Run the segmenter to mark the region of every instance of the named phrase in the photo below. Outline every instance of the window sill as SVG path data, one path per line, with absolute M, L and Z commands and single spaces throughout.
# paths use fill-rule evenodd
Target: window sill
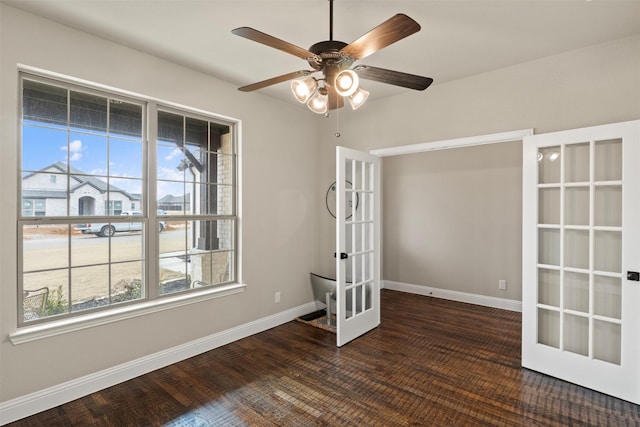
M 113 309 L 45 323 L 24 327 L 10 334 L 9 338 L 12 344 L 16 345 L 73 332 L 154 313 L 238 293 L 244 292 L 246 284 L 231 284 L 198 292 L 179 295 Z

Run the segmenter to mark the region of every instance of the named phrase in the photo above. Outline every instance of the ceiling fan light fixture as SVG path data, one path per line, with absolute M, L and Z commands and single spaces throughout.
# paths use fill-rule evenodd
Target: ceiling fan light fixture
M 348 100 L 353 110 L 360 108 L 365 102 L 369 96 L 369 92 L 363 89 L 359 88 L 353 94 L 348 97 Z
M 302 103 L 306 103 L 311 97 L 317 89 L 317 82 L 315 78 L 311 77 L 306 77 L 308 78 L 293 80 L 291 82 L 291 89 L 294 96 L 298 102 Z
M 358 88 L 359 84 L 359 79 L 358 75 L 354 71 L 349 69 L 346 69 L 339 72 L 336 76 L 334 81 L 334 85 L 336 92 L 338 95 L 347 97 L 355 93 Z
M 322 94 L 320 90 L 317 90 L 313 96 L 308 100 L 307 105 L 310 110 L 318 114 L 323 114 L 327 112 L 328 108 L 328 94 Z

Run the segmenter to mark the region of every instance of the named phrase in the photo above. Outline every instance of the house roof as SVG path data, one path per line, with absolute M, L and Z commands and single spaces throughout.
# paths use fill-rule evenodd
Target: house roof
M 22 189 L 22 197 L 29 199 L 66 199 L 67 195 L 66 191 L 46 190 L 36 190 Z
M 130 200 L 141 200 L 141 194 L 133 194 L 126 191 L 104 181 L 96 176 L 90 175 L 81 170 L 68 165 L 63 162 L 56 162 L 38 171 L 24 177 L 23 180 L 28 178 L 36 174 L 49 170 L 53 168 L 58 170 L 62 173 L 69 172 L 74 180 L 78 182 L 77 184 L 72 186 L 69 190 L 72 192 L 85 185 L 90 185 L 101 193 L 110 192 L 118 192 L 124 194 Z M 38 197 L 66 198 L 66 194 L 64 191 L 46 190 L 23 190 L 23 197 L 40 198 Z M 34 194 L 28 196 L 29 193 Z
M 158 200 L 158 204 L 184 203 L 185 200 L 190 200 L 190 193 L 188 193 L 180 196 L 166 195 Z

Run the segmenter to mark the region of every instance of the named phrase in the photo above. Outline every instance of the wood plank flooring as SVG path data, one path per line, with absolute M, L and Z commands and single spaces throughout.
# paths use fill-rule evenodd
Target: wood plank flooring
M 512 312 L 385 290 L 382 294 L 382 325 L 340 349 L 335 347 L 335 334 L 294 321 L 16 422 L 11 426 L 172 426 L 507 426 L 640 426 L 640 406 L 636 405 L 520 368 L 521 314 Z

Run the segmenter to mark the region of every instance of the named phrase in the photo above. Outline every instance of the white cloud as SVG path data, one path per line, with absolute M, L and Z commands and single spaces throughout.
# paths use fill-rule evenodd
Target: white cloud
M 76 161 L 81 159 L 82 157 L 83 145 L 81 140 L 75 140 L 70 143 L 68 147 L 63 146 L 59 148 L 63 151 L 68 151 L 70 155 L 70 161 Z
M 180 149 L 176 148 L 177 149 L 173 149 L 166 157 L 165 155 L 165 160 L 171 160 L 177 157 L 180 157 L 181 159 L 182 152 Z
M 158 169 L 158 178 L 166 180 L 179 181 L 184 180 L 184 173 L 176 168 L 170 168 L 162 167 Z

